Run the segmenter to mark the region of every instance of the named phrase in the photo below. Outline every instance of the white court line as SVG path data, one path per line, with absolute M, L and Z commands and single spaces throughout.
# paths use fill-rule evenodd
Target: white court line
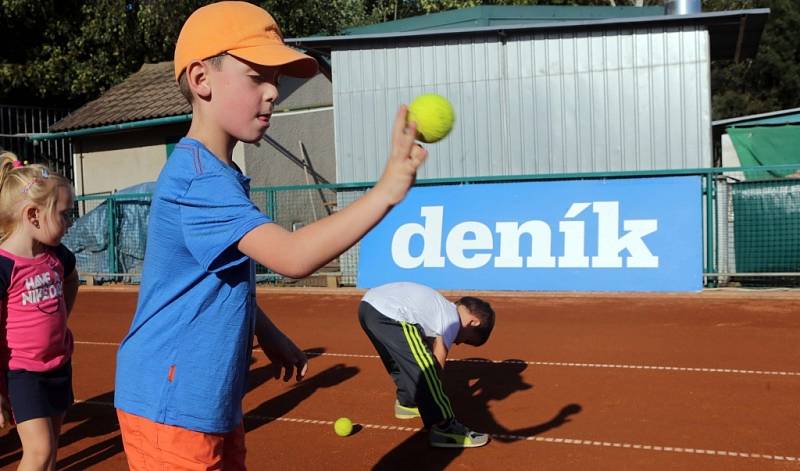
M 685 367 L 646 365 L 592 363 L 510 360 L 466 359 L 448 359 L 447 362 L 464 362 L 505 364 L 522 364 L 536 366 L 591 368 L 639 370 L 681 372 L 718 373 L 753 375 L 784 376 L 800 376 L 800 372 L 719 368 Z M 322 356 L 356 358 L 380 359 L 378 355 L 351 354 L 341 353 L 325 353 L 305 352 L 309 356 Z M 75 341 L 75 344 L 102 346 L 118 346 L 119 343 Z M 260 348 L 255 350 L 260 352 Z
M 702 449 L 696 448 L 654 445 L 619 442 L 613 442 L 557 437 L 525 436 L 506 434 L 489 434 L 494 439 L 500 439 L 520 441 L 528 441 L 586 446 L 629 449 L 675 453 L 709 455 L 740 458 L 770 460 L 775 461 L 800 462 L 800 457 L 747 452 Z M 246 413 L 245 418 L 266 421 L 273 421 L 331 426 L 335 423 L 331 420 L 309 419 L 286 417 L 272 417 Z M 354 422 L 366 429 L 409 432 L 415 433 L 424 430 L 421 428 L 390 425 L 369 424 Z M 76 400 L 76 403 L 113 407 L 113 403 L 103 401 L 83 400 Z
M 793 376 L 800 376 L 800 372 L 772 371 L 733 369 L 709 368 L 687 367 L 657 366 L 647 365 L 606 364 L 588 363 L 510 360 L 466 359 L 448 359 L 447 362 L 467 362 L 501 364 L 522 364 L 540 366 L 573 367 L 592 368 L 627 369 L 653 370 L 660 371 L 702 372 L 707 373 L 728 373 L 758 375 Z M 334 353 L 323 353 L 305 352 L 309 356 L 328 356 L 339 357 L 372 358 L 379 359 L 380 357 L 376 355 L 346 354 Z

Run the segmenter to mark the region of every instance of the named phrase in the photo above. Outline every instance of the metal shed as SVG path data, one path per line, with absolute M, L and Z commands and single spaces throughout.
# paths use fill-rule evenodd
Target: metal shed
M 290 42 L 313 53 L 330 54 L 332 65 L 337 181 L 341 183 L 377 180 L 387 155 L 391 118 L 399 105 L 422 93 L 435 92 L 450 98 L 456 110 L 457 122 L 449 138 L 429 147 L 430 159 L 418 177 L 422 178 L 692 168 L 712 166 L 710 64 L 712 59 L 737 59 L 754 56 L 769 10 L 759 9 L 677 16 L 657 16 L 398 33 L 296 39 Z

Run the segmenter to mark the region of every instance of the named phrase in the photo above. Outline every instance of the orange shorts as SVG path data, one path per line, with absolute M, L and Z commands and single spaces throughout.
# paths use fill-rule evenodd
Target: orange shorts
M 242 423 L 233 431 L 226 434 L 203 433 L 169 425 L 161 424 L 117 409 L 117 413 L 124 447 L 129 467 L 132 471 L 171 470 L 201 471 L 220 470 L 246 470 L 245 461 L 244 429 Z

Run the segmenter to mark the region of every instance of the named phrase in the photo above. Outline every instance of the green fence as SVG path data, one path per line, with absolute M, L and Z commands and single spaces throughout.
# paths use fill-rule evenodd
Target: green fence
M 764 286 L 787 287 L 800 286 L 800 177 L 800 164 L 752 168 L 748 167 L 538 175 L 434 179 L 417 181 L 416 186 L 473 184 L 553 180 L 571 180 L 637 178 L 657 178 L 682 175 L 699 175 L 703 182 L 700 199 L 703 209 L 704 272 L 707 286 Z M 372 181 L 363 183 L 284 186 L 252 189 L 251 198 L 262 211 L 287 230 L 296 230 L 349 205 L 372 187 Z M 81 267 L 82 256 L 78 253 L 79 270 L 86 275 L 104 281 L 136 281 L 141 268 L 134 250 L 120 250 L 124 247 L 144 248 L 146 230 L 141 227 L 142 221 L 127 221 L 129 207 L 149 201 L 149 195 L 109 195 L 78 198 L 79 215 L 89 214 L 90 210 L 101 211 L 106 220 L 108 272 L 96 273 Z M 303 280 L 288 279 L 259 266 L 257 272 L 259 281 L 273 284 L 292 285 L 352 286 L 356 284 L 358 244 L 312 276 Z M 768 177 L 758 180 L 745 180 L 743 175 L 753 171 Z

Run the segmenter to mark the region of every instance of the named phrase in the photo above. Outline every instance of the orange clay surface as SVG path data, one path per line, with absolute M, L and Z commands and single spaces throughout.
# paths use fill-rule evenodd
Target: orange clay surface
M 244 401 L 250 470 L 427 469 L 480 470 L 800 470 L 800 294 L 796 292 L 709 292 L 681 295 L 534 294 L 485 293 L 498 315 L 493 337 L 484 347 L 454 346 L 444 374 L 444 383 L 458 417 L 471 428 L 492 433 L 493 441 L 484 448 L 465 450 L 430 449 L 418 420 L 403 421 L 393 418 L 393 384 L 357 321 L 358 290 L 275 290 L 259 293 L 260 306 L 310 355 L 308 375 L 301 383 L 271 380 L 271 369 L 262 352 L 254 351 L 250 390 Z M 136 291 L 123 289 L 83 288 L 70 321 L 77 342 L 73 363 L 76 400 L 66 417 L 58 457 L 59 470 L 98 469 L 127 470 L 113 407 L 115 352 L 135 310 Z M 13 429 L 0 433 L 0 469 L 15 469 L 22 454 L 18 437 Z M 354 434 L 344 439 L 335 435 L 332 423 L 343 415 L 357 424 Z

